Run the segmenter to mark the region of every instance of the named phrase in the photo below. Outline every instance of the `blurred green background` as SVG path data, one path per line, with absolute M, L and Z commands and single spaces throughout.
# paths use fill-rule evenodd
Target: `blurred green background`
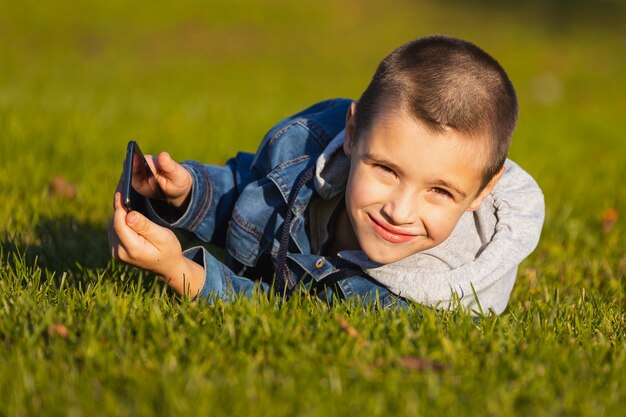
M 623 1 L 499 1 L 319 0 L 314 2 L 281 0 L 82 1 L 0 1 L 0 210 L 1 268 L 10 269 L 7 253 L 24 253 L 41 268 L 87 283 L 95 270 L 113 274 L 106 244 L 106 227 L 111 214 L 112 198 L 129 138 L 138 140 L 146 154 L 167 150 L 178 160 L 194 159 L 209 163 L 222 163 L 239 150 L 254 151 L 262 136 L 276 121 L 317 101 L 332 97 L 358 98 L 381 59 L 400 44 L 424 34 L 443 33 L 473 41 L 499 60 L 509 74 L 517 90 L 522 108 L 510 156 L 536 178 L 546 197 L 546 221 L 540 246 L 522 265 L 510 305 L 513 317 L 524 313 L 537 300 L 559 304 L 555 308 L 585 305 L 591 293 L 599 310 L 623 317 L 626 259 L 625 218 L 626 204 L 626 146 L 624 125 L 626 107 L 626 6 Z M 623 344 L 623 328 L 612 333 L 588 334 L 589 340 Z M 602 381 L 603 371 L 588 371 Z M 555 314 L 547 306 L 537 314 Z

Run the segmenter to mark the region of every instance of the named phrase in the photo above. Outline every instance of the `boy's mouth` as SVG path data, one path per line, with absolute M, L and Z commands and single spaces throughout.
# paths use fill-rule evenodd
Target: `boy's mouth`
M 381 238 L 389 242 L 394 243 L 404 243 L 416 237 L 418 235 L 412 234 L 402 233 L 396 229 L 389 226 L 378 221 L 368 214 L 368 217 L 374 229 Z

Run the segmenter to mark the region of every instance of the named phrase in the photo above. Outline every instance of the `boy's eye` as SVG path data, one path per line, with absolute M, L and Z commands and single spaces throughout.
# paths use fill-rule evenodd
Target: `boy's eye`
M 432 190 L 435 193 L 440 196 L 448 198 L 453 198 L 453 197 L 452 193 L 447 190 L 443 188 L 437 187 L 433 187 Z
M 395 177 L 395 172 L 390 168 L 384 165 L 378 164 L 376 164 L 375 167 L 377 169 L 385 174 L 390 175 L 394 175 Z

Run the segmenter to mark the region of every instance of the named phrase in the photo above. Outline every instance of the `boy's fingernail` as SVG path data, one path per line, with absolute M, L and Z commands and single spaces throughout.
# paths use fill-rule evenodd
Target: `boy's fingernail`
M 133 225 L 137 223 L 138 219 L 136 212 L 131 212 L 126 216 L 126 220 L 129 225 Z

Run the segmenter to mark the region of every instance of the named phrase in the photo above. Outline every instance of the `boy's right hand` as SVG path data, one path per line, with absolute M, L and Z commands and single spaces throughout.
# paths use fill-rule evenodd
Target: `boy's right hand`
M 192 188 L 193 179 L 190 172 L 181 165 L 172 159 L 168 152 L 161 152 L 158 156 L 146 155 L 146 160 L 155 174 L 158 182 L 166 197 L 168 203 L 176 208 L 180 208 L 184 206 Z
M 116 192 L 114 198 L 114 216 L 109 225 L 108 236 L 109 245 L 114 258 L 128 264 L 148 270 L 162 276 L 166 283 L 180 294 L 194 296 L 201 290 L 204 280 L 204 268 L 183 255 L 181 245 L 174 233 L 169 229 L 156 224 L 137 211 L 127 212 L 122 204 L 121 193 Z

